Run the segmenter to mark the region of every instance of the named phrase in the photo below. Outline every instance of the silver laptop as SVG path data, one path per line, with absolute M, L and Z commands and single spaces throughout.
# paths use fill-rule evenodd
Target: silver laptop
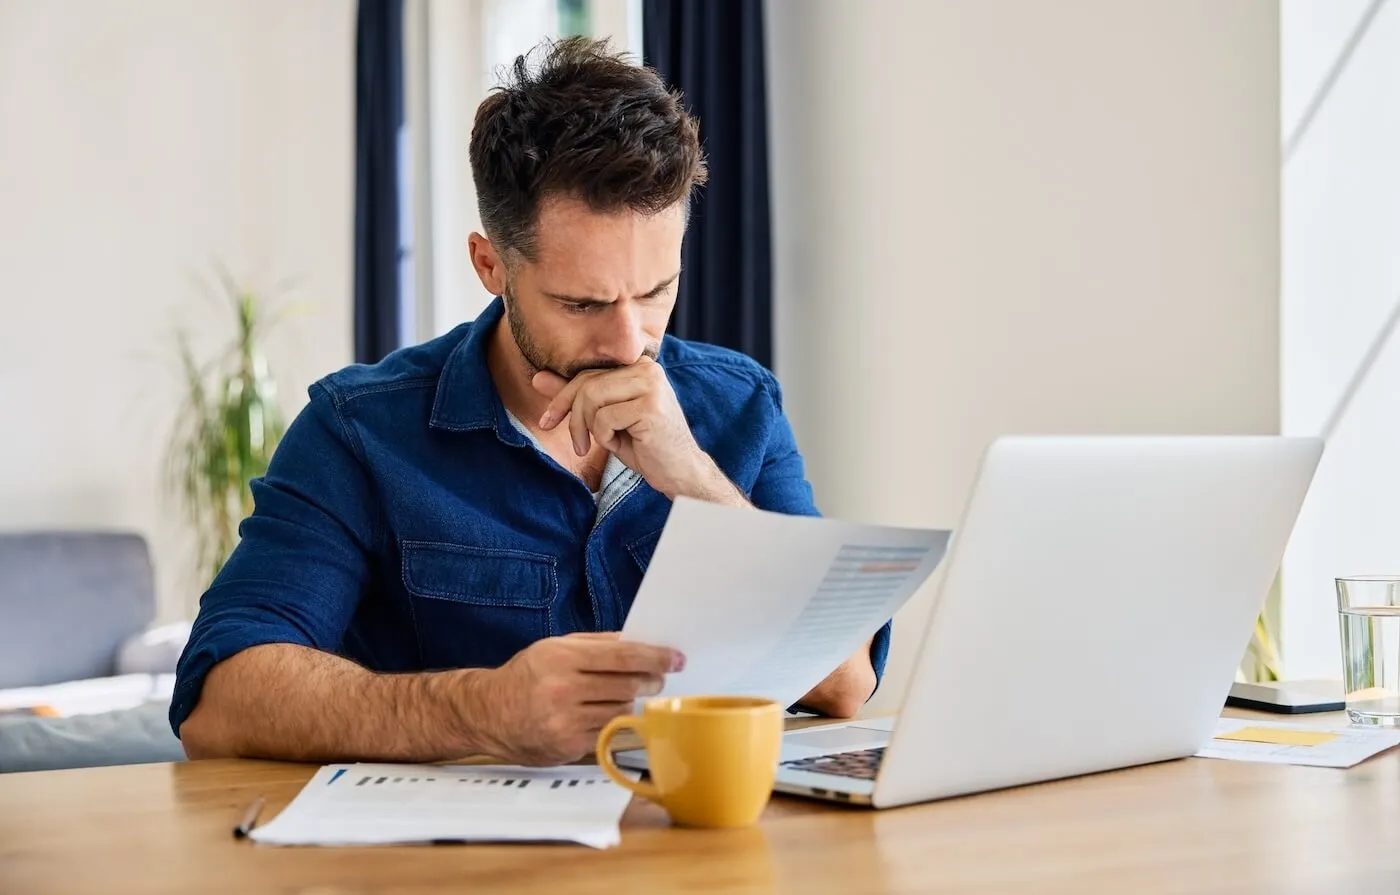
M 1323 448 L 1320 439 L 1274 437 L 1044 437 L 1000 438 L 986 453 L 960 528 L 956 531 L 898 717 L 856 721 L 786 734 L 776 790 L 883 808 L 1191 756 L 1209 740 L 1281 559 Z M 618 763 L 644 769 L 644 750 L 619 753 Z

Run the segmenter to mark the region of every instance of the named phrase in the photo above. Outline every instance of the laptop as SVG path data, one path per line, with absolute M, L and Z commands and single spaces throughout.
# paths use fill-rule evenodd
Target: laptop
M 989 447 L 951 544 L 898 716 L 829 725 L 786 733 L 775 790 L 880 809 L 1187 757 L 1209 742 L 1323 451 L 1320 439 L 1270 436 L 1041 436 L 1001 438 Z M 623 766 L 646 769 L 645 751 L 632 749 L 615 756 Z

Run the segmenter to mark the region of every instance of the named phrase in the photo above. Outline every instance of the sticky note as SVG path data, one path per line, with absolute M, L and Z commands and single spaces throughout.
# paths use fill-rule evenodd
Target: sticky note
M 1309 747 L 1323 744 L 1339 738 L 1339 734 L 1327 731 L 1252 727 L 1245 727 L 1229 733 L 1216 736 L 1216 740 L 1226 740 Z

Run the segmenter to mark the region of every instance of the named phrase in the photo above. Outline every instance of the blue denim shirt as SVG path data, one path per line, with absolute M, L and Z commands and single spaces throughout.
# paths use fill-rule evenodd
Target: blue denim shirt
M 309 403 L 290 425 L 264 477 L 251 483 L 256 509 L 240 526 L 241 541 L 201 601 L 200 611 L 180 663 L 169 719 L 176 733 L 196 704 L 211 666 L 258 643 L 293 643 L 337 653 L 375 670 L 390 672 L 497 666 L 537 639 L 574 632 L 620 630 L 665 523 L 671 501 L 642 481 L 601 512 L 586 483 L 538 449 L 510 420 L 488 370 L 486 347 L 504 309 L 497 298 L 480 317 L 431 342 L 396 352 L 377 365 L 348 367 L 312 385 Z M 698 443 L 757 507 L 790 514 L 818 514 L 774 376 L 738 352 L 666 337 L 658 356 Z M 884 667 L 891 632 L 888 623 L 876 637 L 870 654 L 878 678 Z

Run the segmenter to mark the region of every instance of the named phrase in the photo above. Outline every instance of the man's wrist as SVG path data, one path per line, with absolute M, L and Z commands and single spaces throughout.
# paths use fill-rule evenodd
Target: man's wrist
M 448 726 L 450 740 L 459 756 L 484 755 L 498 756 L 503 746 L 493 732 L 491 724 L 497 712 L 492 703 L 492 669 L 471 668 L 454 670 L 434 676 L 439 698 L 433 702 L 444 709 L 443 715 Z
M 747 498 L 725 474 L 708 454 L 697 448 L 690 471 L 682 477 L 665 493 L 672 500 L 682 496 L 709 502 L 738 506 L 749 506 Z

